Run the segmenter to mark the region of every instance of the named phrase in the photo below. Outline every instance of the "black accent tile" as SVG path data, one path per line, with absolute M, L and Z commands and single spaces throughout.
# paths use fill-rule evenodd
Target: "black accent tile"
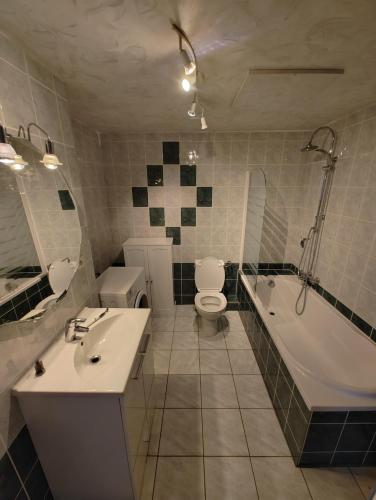
M 165 219 L 164 208 L 149 208 L 149 212 L 150 226 L 164 226 L 165 224 Z
M 194 280 L 190 280 L 184 279 L 181 281 L 182 285 L 182 295 L 194 295 L 196 292 L 195 282 Z
M 187 208 L 183 207 L 185 208 L 181 208 L 181 225 L 184 226 L 196 226 L 196 208 Z
M 22 480 L 24 480 L 29 473 L 36 461 L 37 455 L 33 444 L 30 437 L 28 430 L 25 425 L 12 444 L 9 449 L 9 453 L 13 461 Z
M 196 186 L 196 165 L 180 165 L 180 185 L 183 186 Z
M 173 278 L 176 279 L 181 279 L 182 273 L 182 268 L 181 263 L 174 263 L 173 266 Z
M 311 422 L 314 423 L 344 423 L 347 413 L 346 411 L 315 411 L 314 413 L 313 411 Z
M 5 454 L 0 461 L 0 496 L 1 500 L 14 500 L 21 488 L 21 484 L 19 480 L 15 470 L 7 454 Z
M 178 305 L 182 305 L 182 296 L 180 295 L 178 295 L 174 297 L 175 304 Z
M 351 320 L 361 331 L 369 336 L 370 336 L 372 331 L 372 327 L 365 321 L 357 315 L 354 313 L 353 312 Z
M 182 275 L 182 279 L 194 279 L 195 273 L 195 264 L 193 263 L 182 263 L 181 266 Z
M 14 308 L 19 304 L 26 301 L 27 299 L 27 295 L 25 291 L 18 294 L 18 295 L 12 298 L 12 302 L 13 308 Z
M 300 451 L 303 447 L 306 435 L 308 424 L 301 410 L 299 405 L 294 397 L 291 400 L 290 408 L 288 414 L 287 422 L 292 432 Z
M 296 464 L 298 460 L 300 454 L 300 450 L 299 446 L 296 442 L 292 431 L 289 426 L 288 424 L 285 429 L 285 435 L 286 441 L 290 450 L 295 463 Z
M 28 500 L 29 497 L 26 494 L 24 489 L 22 489 L 18 494 L 16 498 L 16 500 Z M 45 496 L 43 500 L 47 499 L 46 498 Z
M 179 278 L 178 280 L 174 279 L 173 282 L 174 292 L 174 296 L 181 295 L 182 293 L 182 282 Z
M 335 306 L 336 302 L 336 298 L 331 294 L 325 290 L 323 290 L 323 295 L 322 295 L 324 299 L 328 301 L 331 305 Z
M 376 424 L 370 423 L 360 423 L 356 424 L 346 424 L 344 428 L 340 439 L 338 444 L 337 451 L 354 451 L 358 452 L 363 451 L 367 451 L 370 446 L 376 431 Z
M 194 304 L 195 295 L 182 295 L 182 305 L 187 305 Z
M 135 207 L 147 207 L 148 205 L 148 191 L 146 187 L 132 187 L 132 191 L 133 205 Z
M 172 237 L 173 239 L 173 245 L 180 245 L 181 243 L 181 231 L 180 227 L 166 227 L 166 237 Z
M 350 411 L 348 415 L 347 422 L 348 423 L 376 423 L 376 411 Z
M 147 165 L 147 174 L 148 186 L 163 186 L 163 166 L 161 165 Z
M 362 465 L 365 456 L 365 452 L 336 452 L 333 457 L 331 466 L 358 466 Z
M 197 187 L 197 206 L 200 207 L 212 207 L 212 194 L 213 188 L 211 187 Z
M 280 404 L 280 408 L 284 411 L 285 415 L 287 415 L 287 413 L 292 395 L 292 389 L 288 384 L 286 379 L 280 369 L 277 382 L 276 389 L 276 394 L 278 398 Z
M 70 193 L 69 190 L 58 190 L 58 193 L 62 210 L 75 210 L 75 206 Z
M 42 298 L 39 291 L 38 290 L 35 294 L 28 298 L 28 301 L 31 309 L 34 309 L 38 303 L 42 300 Z
M 226 308 L 227 311 L 232 311 L 239 310 L 239 303 L 237 302 L 228 302 Z
M 3 314 L 0 318 L 0 324 L 9 323 L 7 322 L 17 321 L 17 317 L 16 313 L 14 309 L 12 309 L 7 312 Z
M 352 314 L 352 311 L 346 306 L 341 302 L 337 301 L 336 304 L 336 309 L 348 319 L 350 319 Z
M 316 452 L 329 451 L 333 451 L 336 447 L 343 425 L 341 424 L 311 424 L 309 428 L 305 445 L 304 451 L 309 452 L 309 451 Z
M 43 499 L 49 487 L 42 468 L 39 461 L 34 467 L 32 471 L 26 481 L 25 486 L 29 496 L 31 500 L 38 500 Z
M 332 452 L 327 453 L 325 452 L 314 452 L 310 453 L 303 453 L 299 465 L 301 467 L 326 467 L 330 466 L 333 454 Z
M 171 141 L 167 142 L 163 142 L 163 164 L 180 164 L 179 142 L 176 142 Z
M 376 453 L 374 452 L 368 452 L 365 457 L 363 464 L 365 466 L 376 466 Z
M 311 413 L 306 404 L 299 391 L 296 386 L 294 386 L 293 393 L 293 395 L 297 402 L 307 422 L 310 420 Z
M 30 312 L 31 308 L 28 301 L 26 301 L 22 303 L 17 305 L 14 309 L 18 320 L 22 318 L 24 316 L 29 312 Z

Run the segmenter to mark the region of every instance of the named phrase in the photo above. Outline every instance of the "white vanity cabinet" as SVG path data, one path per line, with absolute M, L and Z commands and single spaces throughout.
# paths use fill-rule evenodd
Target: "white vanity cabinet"
M 96 364 L 80 365 L 82 358 L 78 353 L 83 347 L 80 341 L 67 344 L 62 338 L 42 356 L 46 371 L 41 377 L 35 377 L 34 370 L 30 370 L 14 387 L 14 393 L 18 399 L 30 433 L 55 500 L 140 500 L 154 409 L 153 398 L 154 367 L 152 345 L 152 333 L 148 325 L 150 309 L 110 309 L 106 320 L 101 320 L 93 331 L 86 334 L 92 343 L 90 355 L 98 350 L 102 359 Z M 88 318 L 88 308 L 79 314 Z
M 172 260 L 172 238 L 130 238 L 123 244 L 124 256 L 126 266 L 139 266 L 144 267 L 148 299 L 154 312 L 169 313 L 173 311 L 174 307 L 173 287 Z

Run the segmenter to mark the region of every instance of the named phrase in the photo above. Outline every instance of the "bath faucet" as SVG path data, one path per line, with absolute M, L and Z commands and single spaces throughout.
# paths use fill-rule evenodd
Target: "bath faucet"
M 89 326 L 83 326 L 78 324 L 86 321 L 86 319 L 82 318 L 71 318 L 66 321 L 65 328 L 65 341 L 68 343 L 77 340 L 81 339 L 82 336 L 76 334 L 79 333 L 85 333 L 89 332 Z

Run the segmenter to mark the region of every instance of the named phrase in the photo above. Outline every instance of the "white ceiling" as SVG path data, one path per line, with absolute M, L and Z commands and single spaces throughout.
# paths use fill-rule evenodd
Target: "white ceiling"
M 199 129 L 199 122 L 187 120 L 187 112 L 191 97 L 180 90 L 179 81 L 182 71 L 176 34 L 170 27 L 171 20 L 182 26 L 189 36 L 196 51 L 202 78 L 199 82 L 199 97 L 205 106 L 209 127 L 213 130 L 288 129 L 312 128 L 376 100 L 376 0 L 111 0 L 0 0 L 0 21 L 2 29 L 15 35 L 68 84 L 73 113 L 84 122 L 95 122 L 95 128 L 104 131 L 191 131 Z M 281 66 L 344 66 L 345 76 L 305 75 L 252 76 L 233 108 L 229 105 L 250 66 L 266 67 Z

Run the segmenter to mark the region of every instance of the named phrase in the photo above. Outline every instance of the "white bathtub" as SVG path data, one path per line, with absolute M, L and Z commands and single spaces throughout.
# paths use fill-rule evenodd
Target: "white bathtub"
M 241 278 L 257 309 L 308 407 L 312 410 L 359 409 L 376 410 L 376 345 L 362 332 L 312 289 L 308 290 L 306 310 L 301 317 L 295 313 L 295 303 L 301 288 L 299 280 L 294 276 L 259 276 L 255 292 L 250 279 L 243 274 Z M 275 282 L 275 288 L 268 287 L 268 281 L 272 278 Z

